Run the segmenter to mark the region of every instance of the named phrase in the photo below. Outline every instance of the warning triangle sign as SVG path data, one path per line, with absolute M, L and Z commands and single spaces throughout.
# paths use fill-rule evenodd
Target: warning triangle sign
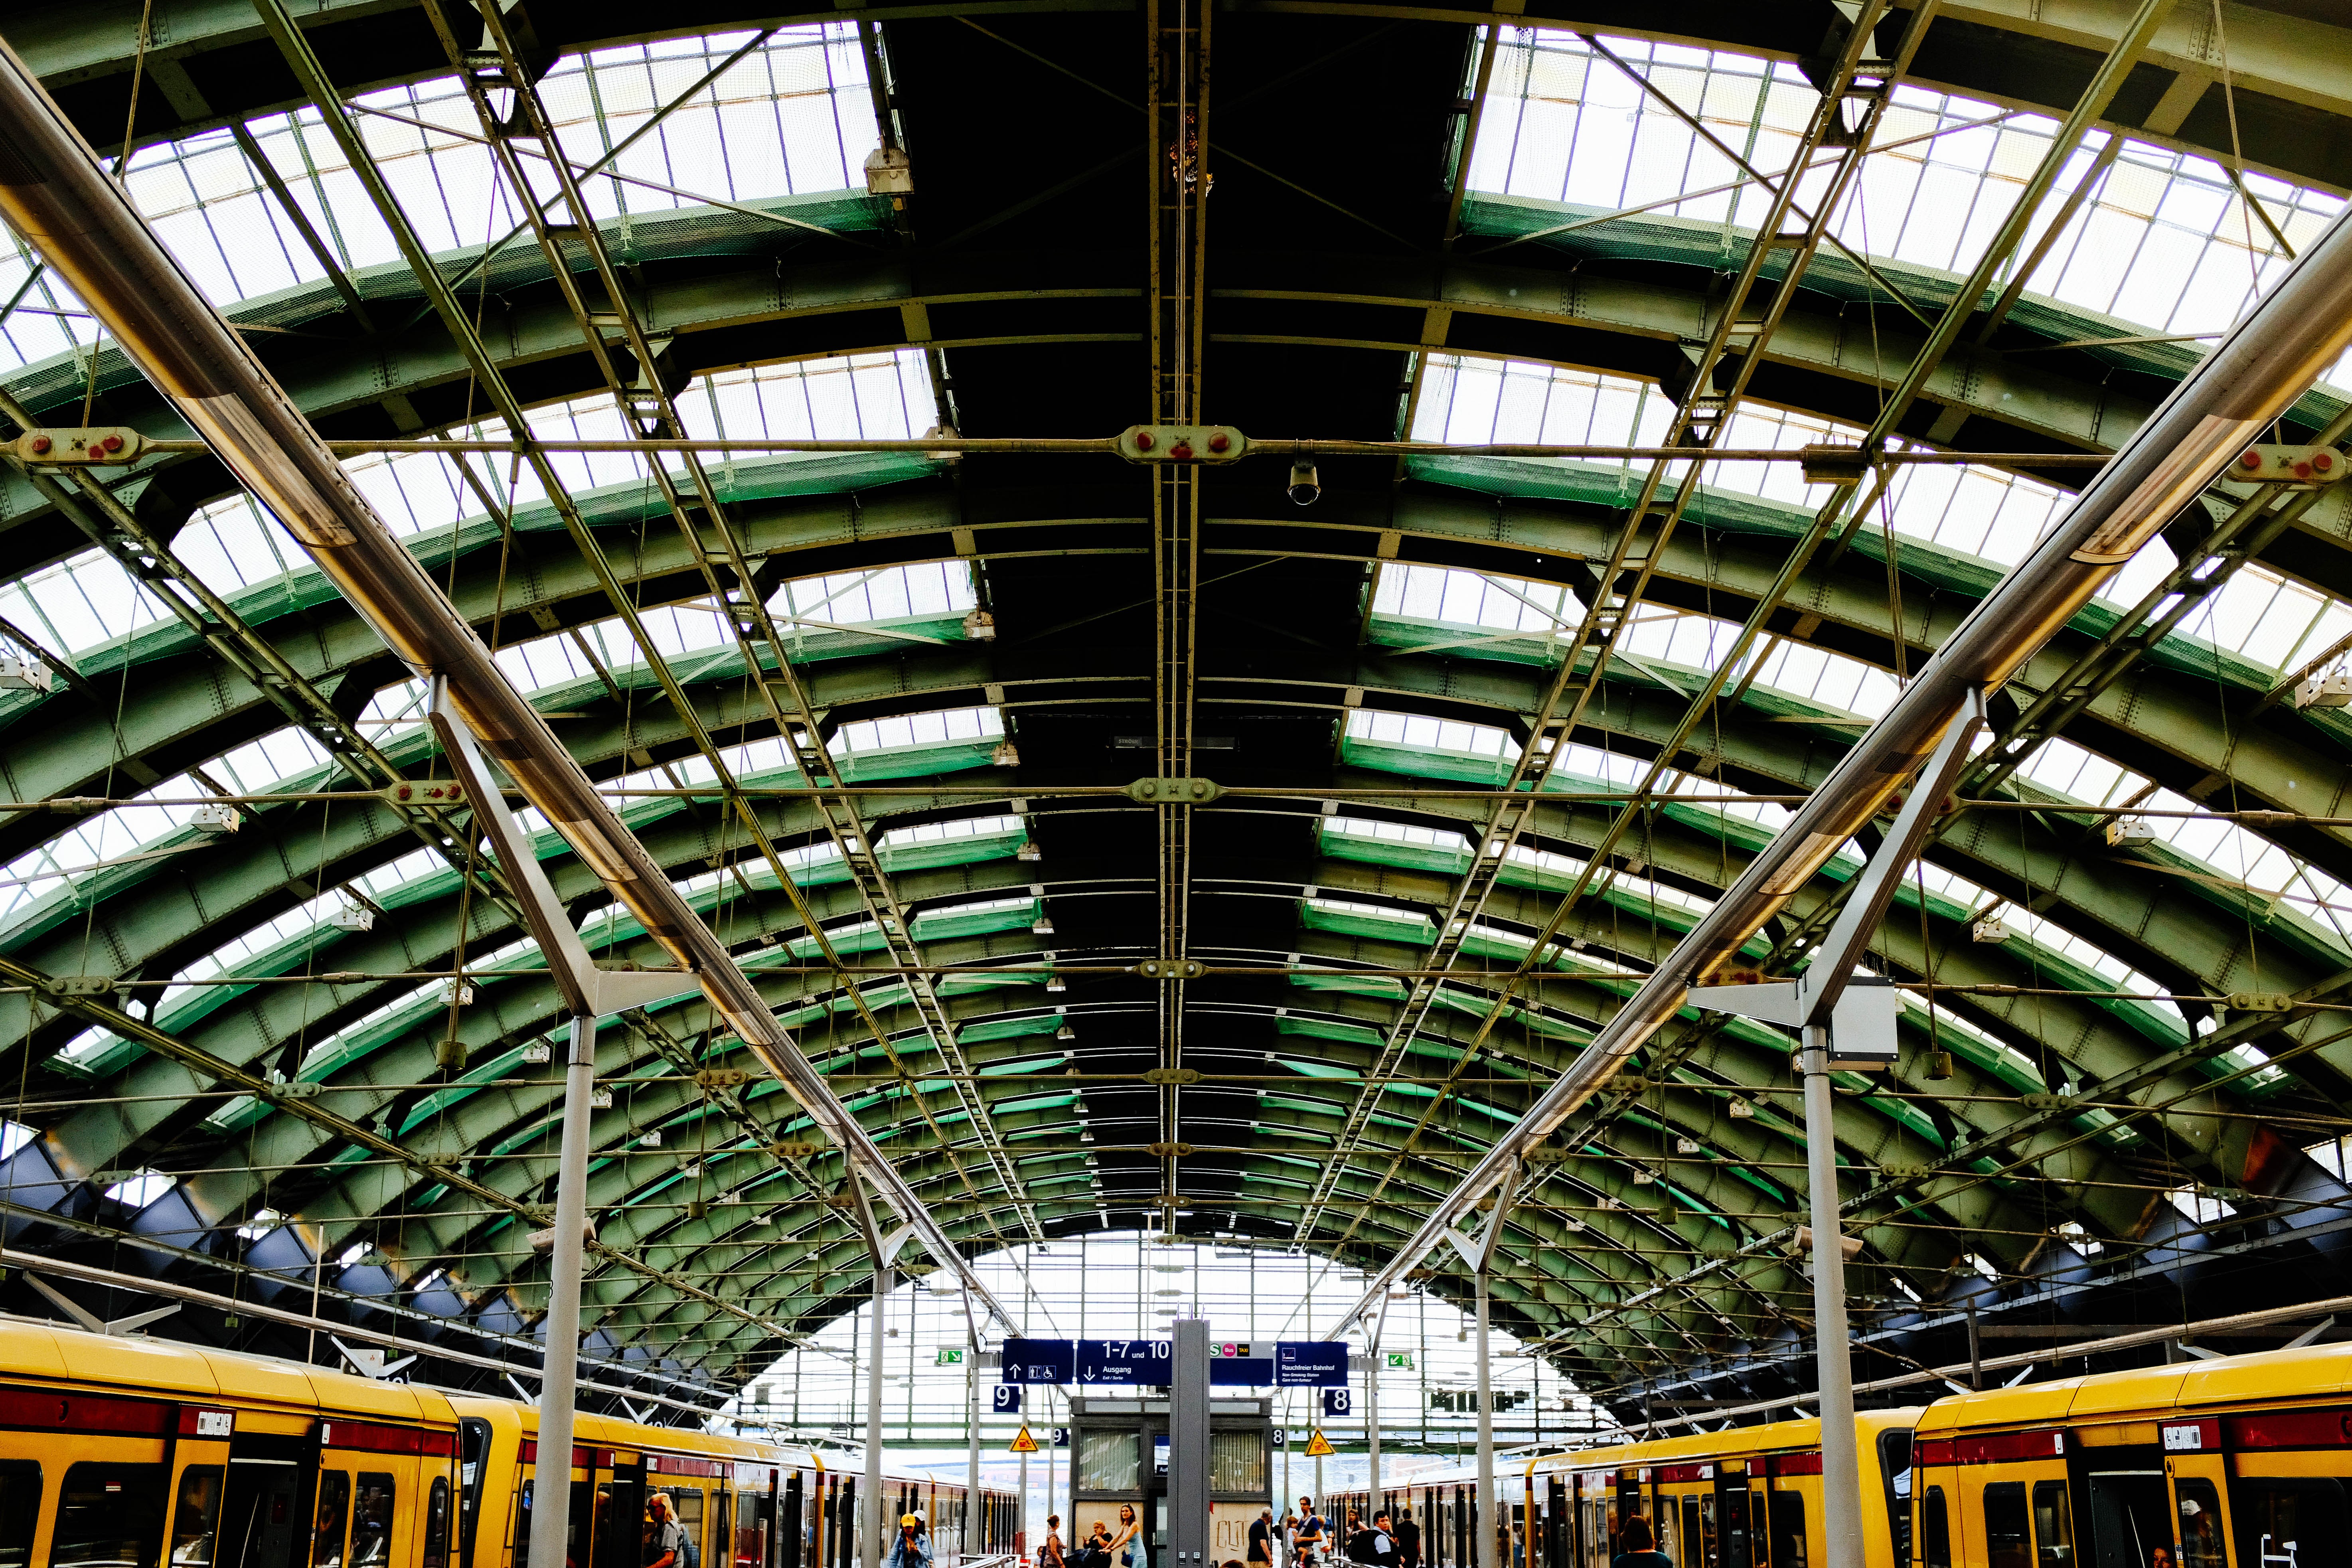
M 1039 1447 L 1024 1425 L 1008 1447 L 1008 1452 L 1019 1454 L 1028 1454 L 1039 1452 Z
M 1304 1452 L 1307 1458 L 1319 1458 L 1331 1456 L 1336 1452 L 1318 1427 L 1313 1431 Z

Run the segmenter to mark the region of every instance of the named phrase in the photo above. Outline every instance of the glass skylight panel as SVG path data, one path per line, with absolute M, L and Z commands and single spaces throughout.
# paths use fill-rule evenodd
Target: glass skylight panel
M 1508 733 L 1502 729 L 1360 707 L 1349 712 L 1346 731 L 1350 737 L 1388 744 L 1488 757 L 1517 756 L 1519 747 Z
M 979 707 L 898 716 L 843 724 L 834 735 L 831 747 L 837 752 L 850 753 L 998 736 L 1003 732 L 998 710 L 992 707 Z
M 1334 816 L 1324 819 L 1326 830 L 1342 835 L 1465 852 L 1469 849 L 1469 839 L 1460 833 L 1413 824 L 1349 816 Z
M 1529 631 L 1546 637 L 1562 626 L 1573 627 L 1584 609 L 1565 585 L 1436 567 L 1390 564 L 1381 568 L 1373 613 L 1454 624 Z
M 1468 179 L 1473 189 L 1572 204 L 1603 212 L 1654 202 L 1654 214 L 1749 230 L 1760 224 L 1769 196 L 1652 96 L 1571 33 L 1523 28 L 1501 45 L 1487 115 Z M 2232 324 L 2287 263 L 2284 254 L 2216 162 L 2186 153 L 2130 140 L 2028 282 L 2031 292 L 2163 334 L 2219 332 Z M 1899 89 L 1831 231 L 1855 251 L 1950 274 L 1972 268 L 2052 143 L 2056 121 L 1906 85 Z M 1789 165 L 1818 96 L 1793 64 L 1633 39 L 1602 38 L 1608 50 L 1776 182 Z M 2335 216 L 2338 198 L 2250 173 L 2244 185 L 2299 253 Z M 2069 192 L 2093 174 L 2105 137 L 2095 132 L 2072 156 L 2011 263 L 2028 254 Z M 1834 154 L 1823 151 L 1799 181 L 1799 203 L 1810 209 Z
M 920 563 L 863 572 L 833 574 L 785 582 L 770 603 L 772 610 L 800 620 L 854 625 L 858 623 L 963 614 L 977 602 L 969 565 L 961 561 Z

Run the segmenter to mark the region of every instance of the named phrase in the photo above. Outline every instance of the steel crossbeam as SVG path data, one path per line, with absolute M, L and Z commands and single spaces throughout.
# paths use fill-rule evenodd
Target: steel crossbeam
M 1213 176 L 1209 169 L 1210 33 L 1215 7 L 1203 0 L 1146 0 L 1147 137 L 1144 161 L 1148 198 L 1150 405 L 1154 422 L 1190 426 L 1200 418 L 1207 197 Z M 1193 766 L 1192 729 L 1196 686 L 1201 497 L 1197 468 L 1171 462 L 1151 469 L 1153 584 L 1153 696 L 1155 753 L 1160 778 L 1190 778 Z M 1183 1047 L 1190 936 L 1192 805 L 1164 802 L 1155 806 L 1157 1005 L 1160 1206 L 1165 1227 L 1173 1232 L 1180 1184 Z

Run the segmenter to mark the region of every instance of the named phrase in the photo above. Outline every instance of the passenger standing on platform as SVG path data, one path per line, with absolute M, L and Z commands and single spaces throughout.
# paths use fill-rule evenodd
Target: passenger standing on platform
M 1637 1514 L 1625 1519 L 1619 1539 L 1622 1550 L 1612 1562 L 1612 1568 L 1675 1568 L 1672 1559 L 1656 1550 L 1650 1525 L 1644 1518 Z
M 1374 1562 L 1381 1568 L 1400 1568 L 1400 1550 L 1392 1523 L 1385 1511 L 1375 1514 L 1372 1526 Z
M 1409 1508 L 1399 1509 L 1395 1532 L 1398 1547 L 1400 1568 L 1421 1568 L 1421 1531 Z
M 1060 1523 L 1058 1515 L 1049 1514 L 1047 1521 L 1048 1530 L 1039 1551 L 1037 1561 L 1038 1568 L 1066 1568 L 1063 1546 L 1058 1533 Z
M 1134 1542 L 1139 1528 L 1137 1513 L 1131 1505 L 1122 1504 L 1118 1511 L 1118 1526 L 1108 1544 L 1108 1551 L 1115 1557 L 1119 1568 L 1133 1568 L 1136 1557 Z
M 1249 1564 L 1265 1563 L 1270 1568 L 1274 1561 L 1273 1549 L 1273 1511 L 1268 1508 L 1261 1510 L 1260 1516 L 1251 1524 L 1248 1533 L 1246 1559 Z
M 932 1568 L 932 1554 L 921 1518 L 912 1512 L 902 1516 L 899 1531 L 892 1545 L 885 1568 Z
M 1298 1562 L 1302 1564 L 1311 1564 L 1323 1548 L 1326 1531 L 1325 1521 L 1315 1512 L 1310 1499 L 1302 1496 L 1299 1500 L 1300 1521 L 1296 1537 L 1296 1550 Z
M 645 1548 L 645 1568 L 683 1568 L 684 1550 L 684 1531 L 674 1518 L 670 1499 L 667 1493 L 656 1492 L 648 1500 L 649 1523 Z

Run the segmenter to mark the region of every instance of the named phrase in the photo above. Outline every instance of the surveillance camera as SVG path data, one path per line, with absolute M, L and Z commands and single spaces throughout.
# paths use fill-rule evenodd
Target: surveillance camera
M 1292 500 L 1301 506 L 1310 505 L 1319 497 L 1320 487 L 1316 466 L 1311 460 L 1300 459 L 1293 463 L 1286 492 Z

